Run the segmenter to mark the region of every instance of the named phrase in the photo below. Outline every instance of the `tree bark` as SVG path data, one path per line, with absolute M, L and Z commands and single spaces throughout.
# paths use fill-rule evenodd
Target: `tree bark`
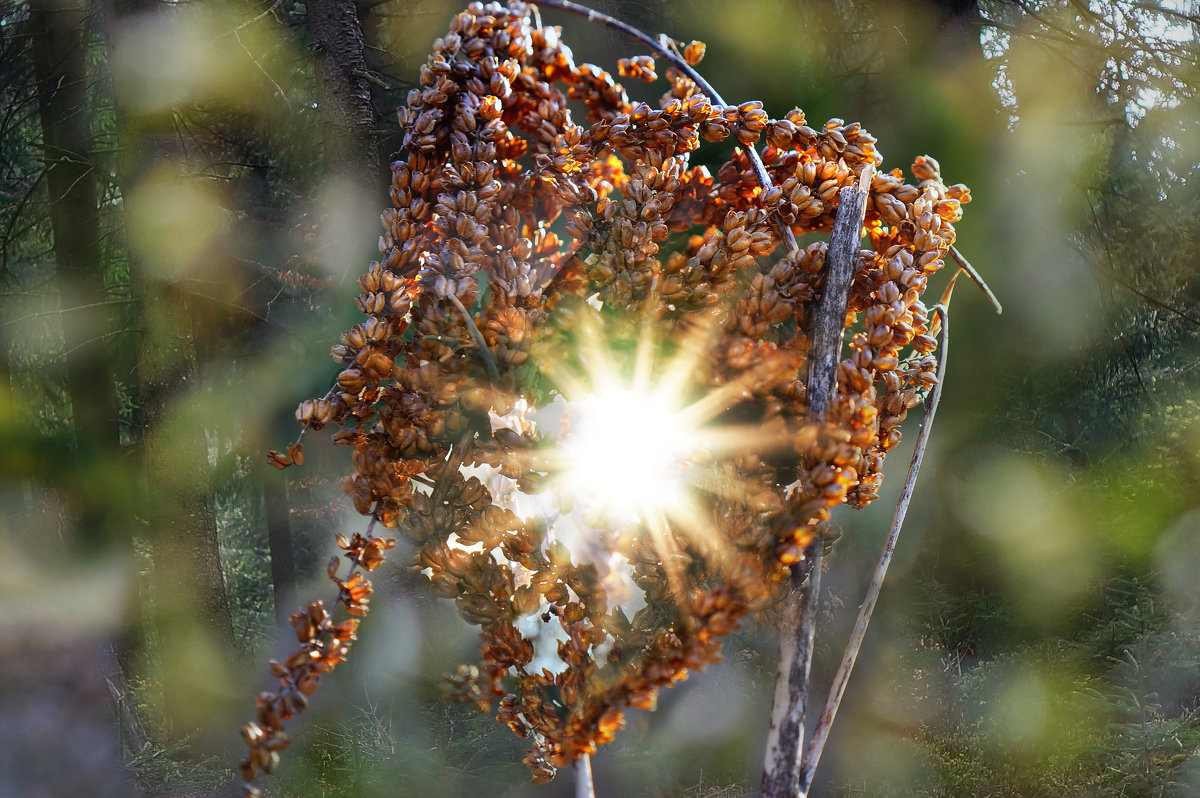
M 364 35 L 354 0 L 307 0 L 306 26 L 315 54 L 318 97 L 324 123 L 324 146 L 329 165 L 334 169 L 348 172 L 373 188 L 378 187 L 383 177 L 381 157 L 378 148 L 380 124 L 373 100 L 368 68 L 364 52 Z

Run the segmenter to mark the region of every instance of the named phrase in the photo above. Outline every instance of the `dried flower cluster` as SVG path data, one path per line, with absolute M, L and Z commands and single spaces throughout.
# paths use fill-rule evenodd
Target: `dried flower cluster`
M 311 602 L 308 607 L 292 616 L 291 622 L 301 646 L 284 661 L 271 660 L 270 669 L 281 685 L 277 692 L 262 692 L 256 698 L 257 719 L 242 728 L 242 736 L 251 752 L 240 768 L 246 783 L 255 780 L 261 772 L 270 774 L 279 765 L 279 752 L 290 744 L 291 739 L 284 730 L 284 721 L 306 708 L 309 698 L 318 686 L 321 675 L 331 671 L 346 659 L 362 616 L 367 613 L 372 586 L 358 569 L 372 570 L 384 562 L 383 551 L 394 547 L 395 539 L 373 537 L 369 532 L 365 534 L 356 533 L 351 540 L 339 534 L 337 543 L 352 566 L 344 579 L 339 577 L 340 564 L 337 557 L 332 558 L 327 569 L 328 577 L 339 587 L 336 601 L 351 617 L 337 622 L 321 601 Z M 259 789 L 248 784 L 245 792 L 253 798 L 262 795 Z
M 863 506 L 877 497 L 884 457 L 900 440 L 899 424 L 935 381 L 929 316 L 920 296 L 952 243 L 968 189 L 944 184 L 933 158 L 917 158 L 910 184 L 897 171 L 883 172 L 874 136 L 838 118 L 812 128 L 799 109 L 773 120 L 758 102 L 718 106 L 673 65 L 664 71 L 668 89 L 656 106 L 632 101 L 613 75 L 592 64 L 577 65 L 556 28 L 542 27 L 529 6 L 515 0 L 507 5 L 473 3 L 437 42 L 399 118 L 406 132 L 404 155 L 392 164 L 392 207 L 382 215 L 381 257 L 359 280 L 358 308 L 366 315 L 331 350 L 342 371 L 328 396 L 300 404 L 296 419 L 309 431 L 336 424 L 335 441 L 353 448 L 354 471 L 343 484 L 358 511 L 413 541 L 412 565 L 480 631 L 480 662 L 463 666 L 450 678 L 453 695 L 489 711 L 532 744 L 525 762 L 540 783 L 569 761 L 613 739 L 627 707 L 653 708 L 658 692 L 719 659 L 721 638 L 766 605 L 833 506 Z M 579 368 L 578 338 L 593 334 L 598 323 L 619 361 L 648 330 L 663 359 L 689 356 L 688 397 L 718 397 L 711 423 L 756 429 L 754 448 L 714 454 L 698 467 L 708 485 L 736 485 L 736 490 L 695 488 L 695 511 L 712 533 L 702 536 L 674 521 L 614 523 L 586 552 L 571 550 L 543 517 L 521 517 L 486 477 L 464 475 L 464 466 L 500 475 L 521 492 L 536 493 L 552 478 L 554 445 L 523 414 L 561 392 L 554 375 Z M 865 171 L 869 189 L 865 229 L 871 248 L 861 251 L 846 320 L 851 353 L 839 366 L 837 396 L 821 425 L 806 422 L 807 319 L 822 288 L 826 242 L 788 247 L 780 232 L 828 233 L 841 187 L 859 183 Z M 259 720 L 244 730 L 252 754 L 243 771 L 248 781 L 276 763 L 284 719 L 302 707 L 320 675 L 341 661 L 354 634 L 354 620 L 335 624 L 319 603 L 293 618 L 302 649 L 274 669 L 284 688 L 259 698 Z M 715 174 L 688 161 L 697 147 L 733 136 L 742 147 Z M 338 541 L 356 565 L 372 570 L 392 541 L 359 535 Z M 339 603 L 359 615 L 370 587 L 358 572 L 339 583 Z M 629 603 L 610 587 L 614 560 L 623 563 L 643 597 Z M 622 59 L 620 78 L 659 80 L 653 57 Z M 557 644 L 555 667 L 544 666 L 536 624 L 549 628 Z M 758 177 L 747 149 L 758 148 L 771 183 Z M 681 51 L 688 64 L 701 60 L 704 46 L 695 41 Z M 297 450 L 271 457 L 280 466 L 301 459 Z

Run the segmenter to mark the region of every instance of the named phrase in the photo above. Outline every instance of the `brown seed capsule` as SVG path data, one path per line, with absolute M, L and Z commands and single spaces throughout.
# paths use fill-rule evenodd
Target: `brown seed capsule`
M 287 455 L 293 464 L 298 466 L 303 465 L 304 459 L 303 445 L 298 442 L 292 442 L 287 449 Z

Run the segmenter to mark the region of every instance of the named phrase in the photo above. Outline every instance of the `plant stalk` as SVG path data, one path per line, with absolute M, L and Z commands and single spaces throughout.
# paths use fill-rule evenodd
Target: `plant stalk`
M 792 798 L 798 793 L 810 672 L 819 595 L 821 563 L 824 544 L 819 534 L 805 549 L 803 562 L 793 566 L 789 594 L 784 604 L 774 700 L 761 786 L 761 798 Z M 824 287 L 813 312 L 806 391 L 809 423 L 824 424 L 826 408 L 834 402 L 837 390 L 837 367 L 840 361 L 850 286 L 858 267 L 864 216 L 873 169 L 869 167 L 861 172 L 859 184 L 842 188 L 826 258 Z
M 575 776 L 575 798 L 595 798 L 595 792 L 589 754 L 582 754 L 574 762 Z

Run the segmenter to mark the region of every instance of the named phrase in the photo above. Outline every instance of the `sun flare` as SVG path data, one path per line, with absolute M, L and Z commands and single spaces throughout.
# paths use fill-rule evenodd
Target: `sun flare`
M 684 415 L 662 395 L 625 388 L 619 388 L 571 403 L 568 409 L 562 446 L 565 467 L 561 482 L 566 491 L 621 520 L 644 519 L 647 513 L 679 507 L 683 500 L 689 459 L 703 446 L 698 431 L 684 422 Z

